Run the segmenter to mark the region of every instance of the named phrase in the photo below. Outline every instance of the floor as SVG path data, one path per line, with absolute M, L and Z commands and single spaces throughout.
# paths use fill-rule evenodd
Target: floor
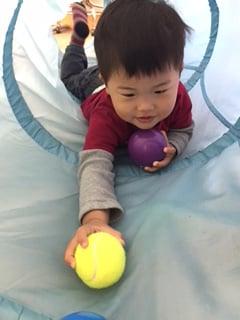
M 64 51 L 70 40 L 71 35 L 72 31 L 72 17 L 71 13 L 67 13 L 65 17 L 61 20 L 57 22 L 56 23 L 52 28 L 54 36 L 58 44 L 59 48 L 63 51 Z M 89 36 L 86 40 L 86 44 L 91 41 L 92 37 L 91 33 L 94 29 L 99 18 L 99 16 L 88 15 L 88 24 L 90 31 L 91 31 Z

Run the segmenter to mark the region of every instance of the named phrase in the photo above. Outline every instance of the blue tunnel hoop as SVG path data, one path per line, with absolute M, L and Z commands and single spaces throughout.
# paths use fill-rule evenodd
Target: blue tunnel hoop
M 234 134 L 239 138 L 239 130 L 236 129 L 234 125 L 233 125 L 223 117 L 223 116 L 217 109 L 210 100 L 210 98 L 208 97 L 205 85 L 205 79 L 204 74 L 208 64 L 213 54 L 217 38 L 218 33 L 219 21 L 219 9 L 215 0 L 208 0 L 211 14 L 211 24 L 210 39 L 203 58 L 201 62 L 198 67 L 186 65 L 184 69 L 193 70 L 195 71 L 190 78 L 189 78 L 185 84 L 186 89 L 189 91 L 194 87 L 196 83 L 200 80 L 200 84 L 202 92 L 203 97 L 209 109 L 219 121 L 229 129 Z
M 6 34 L 4 46 L 3 57 L 3 78 L 5 86 L 6 93 L 11 107 L 14 114 L 19 123 L 24 130 L 34 141 L 44 149 L 51 153 L 72 164 L 78 164 L 78 153 L 65 146 L 59 141 L 50 134 L 33 116 L 22 95 L 15 77 L 14 73 L 12 53 L 13 34 L 19 12 L 23 2 L 23 0 L 19 0 L 18 4 L 15 10 L 11 20 Z
M 206 69 L 208 64 L 210 61 L 213 54 L 217 38 L 219 22 L 219 9 L 215 0 L 208 0 L 211 14 L 211 25 L 209 41 L 204 55 L 202 60 L 199 65 L 200 66 L 194 67 L 196 66 L 190 66 L 186 65 L 185 68 L 187 69 L 194 70 L 194 72 L 184 85 L 185 85 L 186 89 L 189 91 L 193 88 L 200 79 L 202 74 L 203 74 Z
M 63 144 L 49 133 L 34 117 L 26 103 L 20 90 L 14 74 L 12 51 L 13 35 L 18 15 L 24 0 L 19 0 L 16 8 L 9 24 L 5 39 L 3 54 L 3 78 L 8 101 L 17 120 L 23 129 L 37 144 L 50 153 L 71 164 L 75 165 L 79 162 L 78 153 L 72 150 Z M 203 96 L 209 108 L 222 123 L 229 128 L 229 131 L 216 141 L 203 150 L 196 153 L 188 158 L 178 161 L 170 167 L 185 167 L 192 163 L 204 163 L 215 156 L 221 153 L 227 147 L 240 138 L 240 118 L 235 125 L 231 125 L 220 113 L 213 105 L 207 95 L 204 82 L 204 73 L 213 53 L 217 37 L 219 18 L 219 10 L 215 0 L 208 0 L 211 13 L 211 29 L 209 42 L 203 58 L 198 67 L 186 66 L 184 67 L 195 71 L 185 84 L 188 91 L 191 90 L 200 79 Z

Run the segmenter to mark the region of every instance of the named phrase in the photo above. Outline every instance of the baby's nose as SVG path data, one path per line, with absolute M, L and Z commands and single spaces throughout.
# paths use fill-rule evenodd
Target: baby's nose
M 147 98 L 143 98 L 139 99 L 138 104 L 138 110 L 141 111 L 148 111 L 153 110 L 154 106 L 154 104 L 152 100 L 150 98 L 146 97 Z

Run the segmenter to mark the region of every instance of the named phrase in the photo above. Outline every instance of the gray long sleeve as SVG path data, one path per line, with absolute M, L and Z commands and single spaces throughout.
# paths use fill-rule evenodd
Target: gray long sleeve
M 170 129 L 168 133 L 168 137 L 169 143 L 173 145 L 176 149 L 177 151 L 177 155 L 180 155 L 184 150 L 192 136 L 194 126 L 194 122 L 193 121 L 192 125 L 186 128 L 180 129 Z
M 110 222 L 120 217 L 124 211 L 117 200 L 114 189 L 113 157 L 112 153 L 102 150 L 85 150 L 80 153 L 80 165 L 78 173 L 79 180 L 80 194 L 80 207 L 79 216 L 80 222 L 84 215 L 88 212 L 92 210 L 99 210 L 110 209 Z
M 85 150 L 80 153 L 80 164 L 78 172 L 80 193 L 79 199 L 80 203 L 79 217 L 80 221 L 87 212 L 94 210 L 110 210 L 110 222 L 118 218 L 123 214 L 123 210 L 116 197 L 114 187 L 113 158 L 114 158 L 112 154 L 103 150 L 95 149 L 93 150 Z M 175 146 L 177 150 L 177 155 L 181 154 L 186 146 L 192 135 L 194 125 L 193 123 L 190 127 L 182 129 L 173 129 L 169 131 L 168 136 L 169 143 Z

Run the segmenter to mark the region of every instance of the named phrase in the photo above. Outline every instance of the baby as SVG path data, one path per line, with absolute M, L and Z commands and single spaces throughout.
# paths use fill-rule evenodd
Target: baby
M 80 3 L 74 3 L 72 7 L 74 26 L 70 44 L 66 49 L 62 63 L 61 78 L 68 90 L 82 101 L 82 111 L 89 124 L 83 149 L 80 154 L 79 178 L 80 194 L 80 220 L 81 224 L 70 241 L 65 252 L 65 260 L 71 267 L 75 267 L 74 252 L 78 244 L 84 247 L 88 245 L 87 236 L 94 232 L 103 231 L 108 232 L 124 243 L 122 234 L 111 227 L 110 223 L 121 216 L 124 211 L 117 198 L 114 191 L 114 179 L 113 162 L 116 149 L 122 145 L 126 145 L 132 133 L 138 129 L 149 129 L 154 128 L 163 132 L 166 138 L 167 145 L 164 149 L 165 157 L 162 161 L 155 161 L 152 166 L 143 168 L 149 172 L 153 172 L 166 166 L 184 150 L 192 135 L 193 123 L 191 110 L 192 106 L 188 93 L 180 80 L 180 76 L 183 66 L 183 57 L 186 34 L 190 33 L 190 29 L 172 7 L 164 1 L 138 0 L 115 0 L 107 6 L 100 18 L 94 33 L 94 44 L 98 65 L 87 69 L 87 60 L 83 46 L 89 31 L 87 24 L 87 15 L 85 7 Z M 103 85 L 99 90 L 93 91 Z

